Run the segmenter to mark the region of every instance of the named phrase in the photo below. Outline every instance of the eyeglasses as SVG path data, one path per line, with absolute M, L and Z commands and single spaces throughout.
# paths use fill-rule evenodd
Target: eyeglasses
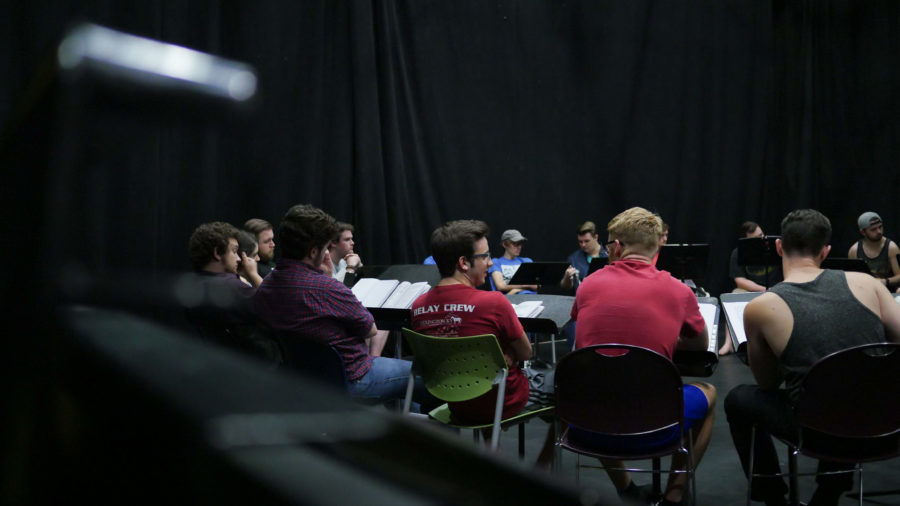
M 605 247 L 607 247 L 607 248 L 611 245 L 617 242 L 617 240 L 611 240 L 604 243 Z
M 474 259 L 478 259 L 480 258 L 485 259 L 490 258 L 490 252 L 486 252 L 486 253 L 477 254 L 473 254 L 472 258 Z

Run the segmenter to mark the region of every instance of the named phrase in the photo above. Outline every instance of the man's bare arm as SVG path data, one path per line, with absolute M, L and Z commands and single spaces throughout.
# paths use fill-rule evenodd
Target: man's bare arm
M 878 298 L 879 307 L 883 324 L 885 328 L 885 335 L 888 341 L 895 342 L 900 342 L 900 306 L 889 291 L 884 287 L 879 285 L 875 287 Z
M 511 360 L 515 362 L 526 360 L 530 358 L 532 354 L 532 347 L 527 335 L 523 332 L 520 337 L 511 341 L 507 354 L 506 353 L 508 364 L 513 365 L 509 361 Z
M 679 336 L 678 341 L 675 349 L 689 351 L 704 351 L 708 350 L 709 340 L 709 333 L 708 329 L 705 325 L 700 335 L 691 337 Z
M 758 385 L 764 389 L 776 389 L 783 380 L 778 364 L 778 359 L 766 340 L 763 329 L 765 328 L 769 318 L 773 318 L 771 308 L 767 305 L 763 295 L 747 304 L 744 311 L 744 325 L 747 338 L 748 361 Z
M 750 292 L 762 292 L 767 291 L 765 287 L 747 278 L 743 277 L 735 277 L 734 280 L 737 287 Z

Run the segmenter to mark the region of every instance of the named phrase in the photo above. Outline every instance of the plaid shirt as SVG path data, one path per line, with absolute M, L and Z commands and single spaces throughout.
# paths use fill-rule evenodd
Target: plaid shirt
M 372 360 L 364 339 L 374 323 L 371 313 L 363 306 L 352 292 L 340 282 L 301 261 L 283 258 L 278 261 L 275 269 L 266 276 L 253 298 L 253 304 L 259 319 L 273 329 L 297 331 L 319 342 L 323 342 L 336 348 L 344 360 L 348 380 L 358 380 L 370 370 Z

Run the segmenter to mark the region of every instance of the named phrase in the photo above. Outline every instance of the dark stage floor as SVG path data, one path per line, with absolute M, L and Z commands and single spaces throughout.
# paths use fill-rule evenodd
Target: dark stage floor
M 697 505 L 730 505 L 745 503 L 746 485 L 729 433 L 722 402 L 728 391 L 736 385 L 754 382 L 749 368 L 733 355 L 722 357 L 714 374 L 708 378 L 699 378 L 713 384 L 717 388 L 719 397 L 717 405 L 716 423 L 710 445 L 699 467 L 697 477 Z M 526 424 L 526 461 L 519 463 L 517 453 L 517 430 L 513 429 L 503 434 L 501 457 L 522 466 L 531 466 L 541 447 L 547 426 L 543 421 L 535 420 Z M 865 480 L 865 490 L 874 492 L 892 489 L 900 489 L 900 458 L 889 461 L 868 464 L 864 466 Z M 580 486 L 596 490 L 603 504 L 619 504 L 614 489 L 603 471 L 594 469 L 582 469 Z M 575 455 L 564 451 L 562 458 L 555 473 L 557 479 L 575 483 Z M 900 505 L 900 493 L 893 495 L 867 497 L 865 503 L 876 505 Z M 807 501 L 815 488 L 814 477 L 800 477 L 800 498 L 802 502 Z M 799 464 L 801 471 L 815 470 L 815 461 L 801 456 Z M 650 483 L 650 474 L 634 475 L 638 484 Z M 783 468 L 787 469 L 785 447 L 778 445 Z M 467 444 L 471 444 L 472 440 L 469 432 L 465 431 L 459 438 Z M 856 499 L 844 496 L 841 500 L 842 505 L 856 504 Z M 649 465 L 649 461 L 636 463 L 642 465 Z M 558 348 L 561 357 L 564 350 Z

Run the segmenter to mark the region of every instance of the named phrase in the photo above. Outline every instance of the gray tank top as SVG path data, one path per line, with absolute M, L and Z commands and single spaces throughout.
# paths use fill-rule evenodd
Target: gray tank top
M 786 389 L 791 400 L 795 402 L 798 394 L 799 384 L 812 364 L 828 354 L 860 344 L 885 342 L 884 327 L 879 317 L 857 299 L 852 293 L 842 271 L 826 270 L 814 280 L 806 283 L 794 283 L 782 282 L 769 290 L 784 300 L 792 313 L 794 321 L 792 332 L 779 360 L 781 370 L 784 376 Z

